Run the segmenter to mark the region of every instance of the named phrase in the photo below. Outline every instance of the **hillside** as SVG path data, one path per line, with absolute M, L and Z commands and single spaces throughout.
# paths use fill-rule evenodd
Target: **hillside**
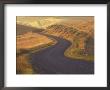
M 69 20 L 65 22 L 62 22 L 61 24 L 66 26 L 73 27 L 73 28 L 78 30 L 81 31 L 85 32 L 92 36 L 94 36 L 94 19 L 90 19 L 92 20 Z
M 35 32 L 40 32 L 45 29 L 36 28 L 24 25 L 18 24 L 16 24 L 16 34 L 19 35 L 24 34 L 28 32 L 32 32 L 30 31 Z
M 68 40 L 73 44 L 65 51 L 65 55 L 68 57 L 73 58 L 83 59 L 90 60 L 88 61 L 94 60 L 94 38 L 92 34 L 84 31 L 82 30 L 78 30 L 75 28 L 68 25 L 60 24 L 54 24 L 56 25 L 52 25 L 46 28 L 48 29 L 45 31 L 45 33 L 60 37 Z M 81 29 L 83 29 L 82 27 Z
M 16 44 L 17 51 L 22 50 L 30 50 L 34 48 L 37 49 L 41 47 L 46 47 L 44 46 L 50 45 L 54 43 L 54 40 L 51 39 L 43 35 L 41 35 L 37 33 L 29 32 L 26 33 L 21 35 L 18 35 L 16 38 L 17 41 Z

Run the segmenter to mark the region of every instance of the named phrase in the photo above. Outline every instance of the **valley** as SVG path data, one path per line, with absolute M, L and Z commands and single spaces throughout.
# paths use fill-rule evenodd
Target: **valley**
M 76 19 L 73 17 L 69 17 L 69 19 L 64 19 L 65 17 L 58 18 L 56 17 L 45 17 L 42 19 L 42 17 L 39 17 L 40 19 L 37 21 L 34 20 L 38 18 L 31 17 L 29 20 L 29 17 L 26 17 L 26 19 L 22 17 L 23 18 L 18 19 L 17 24 L 16 23 L 17 27 L 16 29 L 17 31 L 16 41 L 17 41 L 16 45 L 17 55 L 17 64 L 16 62 L 17 68 L 17 74 L 64 74 L 87 74 L 94 73 L 94 21 L 93 17 L 87 17 L 87 19 L 84 18 Z

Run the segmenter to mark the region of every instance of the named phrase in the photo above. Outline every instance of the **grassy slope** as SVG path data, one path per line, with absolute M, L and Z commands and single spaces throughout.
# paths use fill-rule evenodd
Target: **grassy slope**
M 66 56 L 73 58 L 82 59 L 92 61 L 94 60 L 94 20 L 92 19 L 88 20 L 78 20 L 74 21 L 76 20 L 70 22 L 66 22 L 62 23 L 63 25 L 72 27 L 78 31 L 79 33 L 78 35 L 76 34 L 77 37 L 73 37 L 73 41 L 71 41 L 72 43 L 71 47 L 69 47 L 67 51 L 65 53 Z M 75 44 L 79 45 L 79 47 L 76 47 Z
M 27 33 L 22 35 L 17 36 L 17 49 L 23 49 L 28 50 L 32 48 L 37 47 L 50 43 L 54 42 L 53 41 L 47 37 L 36 33 L 30 32 Z
M 90 31 L 93 29 L 93 22 L 88 24 L 88 22 L 86 23 L 82 23 L 85 25 L 80 25 L 81 27 L 82 28 L 78 27 L 82 30 L 78 30 L 78 28 L 76 29 L 77 28 L 73 28 L 75 27 L 71 25 L 69 26 L 68 22 L 65 26 L 65 24 L 60 24 L 52 25 L 47 28 L 47 32 L 46 33 L 54 35 L 60 37 L 62 37 L 70 41 L 72 44 L 65 52 L 64 54 L 66 54 L 64 55 L 70 58 L 75 58 L 83 60 L 92 61 L 94 60 L 94 37 L 93 33 L 90 33 L 94 31 Z M 87 33 L 85 29 L 85 31 L 83 30 L 85 27 L 83 29 L 83 26 L 88 26 L 88 30 Z M 79 26 L 77 22 L 77 27 Z

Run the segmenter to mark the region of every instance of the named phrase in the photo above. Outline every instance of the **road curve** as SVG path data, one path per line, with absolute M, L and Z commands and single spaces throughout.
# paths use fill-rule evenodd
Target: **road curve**
M 94 62 L 90 62 L 83 60 L 82 61 L 77 59 L 73 59 L 73 60 L 64 56 L 64 54 L 65 50 L 72 44 L 69 41 L 65 40 L 65 39 L 50 35 L 45 35 L 47 36 L 55 39 L 59 42 L 58 43 L 52 46 L 50 46 L 50 47 L 35 53 L 32 53 L 31 56 L 31 62 L 33 67 L 35 71 L 35 73 L 38 73 L 39 71 L 39 74 L 93 74 L 94 72 Z

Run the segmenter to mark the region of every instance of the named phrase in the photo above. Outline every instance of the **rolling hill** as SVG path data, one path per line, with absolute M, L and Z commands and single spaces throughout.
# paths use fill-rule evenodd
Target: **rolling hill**
M 78 30 L 75 28 L 71 26 L 62 24 L 54 24 L 56 25 L 52 25 L 48 27 L 47 26 L 47 30 L 43 32 L 47 33 L 45 34 L 50 34 L 55 36 L 69 40 L 72 44 L 65 52 L 65 55 L 70 58 L 74 58 L 83 59 L 90 60 L 88 61 L 94 60 L 94 38 L 92 34 L 84 31 L 82 30 Z

